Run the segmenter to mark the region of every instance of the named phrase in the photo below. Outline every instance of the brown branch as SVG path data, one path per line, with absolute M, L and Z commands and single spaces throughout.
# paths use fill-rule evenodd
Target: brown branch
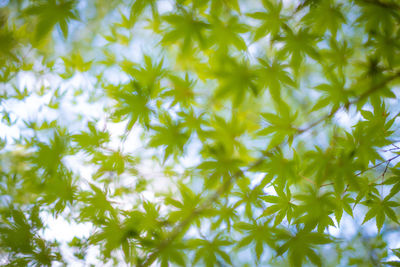
M 314 185 L 316 185 L 316 183 L 312 180 L 304 176 L 301 176 L 301 177 L 310 183 Z
M 400 77 L 400 71 L 396 71 L 393 75 L 387 77 L 381 82 L 372 87 L 368 90 L 361 94 L 356 100 L 347 103 L 351 104 L 354 104 L 359 102 L 363 100 L 380 89 L 388 83 Z
M 208 198 L 200 205 L 191 212 L 188 217 L 183 220 L 174 227 L 169 234 L 167 238 L 163 239 L 158 246 L 155 251 L 150 254 L 144 262 L 137 266 L 150 266 L 156 259 L 159 253 L 172 243 L 184 230 L 192 221 L 196 216 L 200 214 L 216 201 L 217 199 L 227 191 L 236 178 L 240 177 L 243 173 L 243 171 L 239 170 L 223 183 L 223 185 Z M 245 171 L 249 171 L 261 165 L 264 160 L 264 157 L 261 157 L 247 168 Z
M 325 116 L 322 117 L 318 120 L 312 123 L 305 128 L 301 129 L 298 129 L 298 132 L 301 133 L 305 132 L 316 126 L 322 122 L 332 117 L 339 111 L 340 107 L 340 106 L 337 107 L 331 110 L 331 112 Z
M 400 153 L 399 155 L 397 155 L 391 158 L 386 161 L 384 161 L 376 165 L 376 167 L 385 163 L 387 163 L 387 164 L 384 171 L 380 176 L 370 183 L 368 184 L 370 185 L 375 183 L 378 179 L 382 177 L 383 178 L 387 171 L 388 167 L 388 166 L 390 163 L 390 162 L 399 157 L 400 157 Z M 370 170 L 372 168 L 371 166 Z M 383 181 L 382 182 L 383 184 Z
M 189 226 L 193 219 L 200 214 L 216 201 L 217 199 L 227 191 L 237 178 L 243 174 L 243 170 L 239 170 L 223 183 L 223 185 L 188 215 L 185 219 L 180 222 L 171 230 L 166 238 L 162 240 L 153 252 L 149 254 L 143 263 L 139 263 L 138 266 L 143 267 L 150 266 L 157 258 L 160 253 L 167 247 L 177 239 L 179 235 L 183 233 L 185 228 Z M 354 101 L 349 101 L 343 106 L 347 107 L 352 104 L 355 104 L 369 96 L 371 94 L 378 90 L 389 82 L 400 76 L 400 71 L 394 75 L 389 77 L 379 84 L 373 87 L 362 94 Z M 325 116 L 302 129 L 298 129 L 296 132 L 292 133 L 290 137 L 294 138 L 308 131 L 336 114 L 340 108 L 339 106 L 331 110 L 331 112 Z M 270 149 L 263 152 L 261 157 L 250 165 L 245 171 L 250 171 L 262 164 L 265 158 L 270 155 L 271 151 L 281 146 L 284 143 L 282 142 Z
M 396 10 L 400 10 L 400 6 L 395 4 L 396 3 L 388 3 L 382 2 L 378 0 L 363 0 L 360 2 L 364 2 L 362 3 L 367 4 L 379 6 L 383 8 L 390 9 L 391 11 Z
M 399 157 L 400 157 L 400 155 L 396 155 L 396 156 L 381 162 L 373 166 L 367 168 L 353 175 L 356 177 L 368 171 L 378 167 L 383 164 L 386 163 L 388 163 L 387 164 L 383 173 L 376 179 L 370 183 L 368 184 L 370 185 L 372 184 L 381 177 L 384 177 L 388 169 L 388 164 L 389 166 L 390 162 Z M 327 186 L 333 185 L 336 183 L 332 182 L 330 183 L 323 184 L 319 187 L 321 188 Z M 350 185 L 348 184 L 347 183 L 345 193 Z
M 390 148 L 392 149 L 383 150 L 383 152 L 389 152 L 393 151 L 400 150 L 400 148 Z
M 239 177 L 243 174 L 243 170 L 239 170 L 230 177 L 230 179 L 227 179 L 222 186 L 200 205 L 191 212 L 188 217 L 183 220 L 176 226 L 170 232 L 168 237 L 162 240 L 156 249 L 147 257 L 143 263 L 137 265 L 141 267 L 150 266 L 154 262 L 161 251 L 163 250 L 175 240 L 193 220 L 193 218 L 200 214 L 216 201 L 219 197 L 225 193 L 238 177 Z M 290 136 L 294 138 L 316 126 L 328 118 L 332 117 L 339 109 L 339 106 L 326 116 L 311 124 L 302 130 L 298 130 Z M 272 151 L 277 148 L 283 144 L 283 142 L 276 145 L 272 148 L 268 150 L 263 152 L 261 157 L 256 161 L 251 164 L 245 171 L 250 171 L 254 169 L 260 165 L 264 162 L 265 157 L 269 156 Z
M 385 163 L 389 163 L 388 164 L 392 161 L 397 158 L 400 157 L 400 155 L 397 155 L 385 161 L 380 162 L 380 163 L 373 166 L 357 174 L 356 176 L 358 176 L 363 173 L 367 171 L 377 167 Z M 386 173 L 388 166 L 389 165 L 387 165 L 385 169 L 384 174 Z

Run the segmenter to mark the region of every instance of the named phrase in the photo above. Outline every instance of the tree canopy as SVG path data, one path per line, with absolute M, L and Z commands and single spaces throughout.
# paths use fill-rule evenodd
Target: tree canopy
M 0 262 L 4 266 L 392 266 L 400 266 L 399 200 L 400 184 L 400 3 L 395 0 L 94 0 L 0 0 Z

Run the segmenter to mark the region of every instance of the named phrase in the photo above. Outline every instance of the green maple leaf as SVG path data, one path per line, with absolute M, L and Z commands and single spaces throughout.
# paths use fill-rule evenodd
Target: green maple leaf
M 354 48 L 350 44 L 350 43 L 345 40 L 338 42 L 336 39 L 332 38 L 329 41 L 329 49 L 321 49 L 321 59 L 324 60 L 324 64 L 322 66 L 328 69 L 333 69 L 331 68 L 337 67 L 341 73 L 340 77 L 343 79 L 344 76 L 343 69 L 349 62 L 354 53 Z
M 80 211 L 80 219 L 83 221 L 87 220 L 92 221 L 96 223 L 103 223 L 106 218 L 108 218 L 109 214 L 113 218 L 115 218 L 117 214 L 116 210 L 113 206 L 111 201 L 109 200 L 107 195 L 108 193 L 106 190 L 105 192 L 93 184 L 89 184 L 92 191 L 86 191 L 80 192 L 79 199 L 84 204 Z
M 150 127 L 154 132 L 149 143 L 149 146 L 154 147 L 161 147 L 165 148 L 164 153 L 164 163 L 172 154 L 176 157 L 184 152 L 185 145 L 188 141 L 190 134 L 184 126 L 183 123 L 178 120 L 173 120 L 170 116 L 166 114 L 162 114 L 160 117 L 160 122 L 163 124 Z
M 303 229 L 294 234 L 293 234 L 285 230 L 281 230 L 277 233 L 278 239 L 288 240 L 276 250 L 278 256 L 282 255 L 288 250 L 288 255 L 291 266 L 302 266 L 303 261 L 307 258 L 314 264 L 318 266 L 322 266 L 322 261 L 320 257 L 314 249 L 316 245 L 321 245 L 331 243 L 332 241 L 328 236 L 322 233 L 312 232 Z
M 310 10 L 302 19 L 305 24 L 310 25 L 315 33 L 322 35 L 328 30 L 329 30 L 331 34 L 335 36 L 338 30 L 340 30 L 341 25 L 347 21 L 343 14 L 341 10 L 342 4 L 336 4 L 332 1 L 326 0 L 328 1 L 321 1 L 312 8 Z
M 279 187 L 283 188 L 286 184 L 290 185 L 294 183 L 297 183 L 300 177 L 298 173 L 297 164 L 298 166 L 298 157 L 296 152 L 294 152 L 294 157 L 291 159 L 286 158 L 282 151 L 278 151 L 270 154 L 267 160 L 266 160 L 260 165 L 259 170 L 267 173 L 264 179 L 267 181 L 272 181 Z
M 371 34 L 370 39 L 366 44 L 373 48 L 376 56 L 383 59 L 387 65 L 391 68 L 398 62 L 400 54 L 398 53 L 400 46 L 400 42 L 395 33 L 387 30 L 382 32 L 375 32 Z
M 130 20 L 135 21 L 137 21 L 138 20 L 140 15 L 144 12 L 145 8 L 149 6 L 151 9 L 153 17 L 156 18 L 158 17 L 158 13 L 157 4 L 156 0 L 135 0 L 130 10 Z
M 345 81 L 333 75 L 329 75 L 328 79 L 329 83 L 320 84 L 314 87 L 315 90 L 322 92 L 323 96 L 318 99 L 317 102 L 312 109 L 312 111 L 318 110 L 332 104 L 332 110 L 337 108 L 348 103 L 350 94 L 349 90 L 345 86 Z
M 267 12 L 261 12 L 261 11 L 248 14 L 248 16 L 254 19 L 261 20 L 263 24 L 259 25 L 254 33 L 254 40 L 256 41 L 266 36 L 270 33 L 273 37 L 274 36 L 278 35 L 282 27 L 286 24 L 288 17 L 281 14 L 282 12 L 283 5 L 282 1 L 277 1 L 263 0 L 262 3 Z
M 340 225 L 341 219 L 344 211 L 348 214 L 353 217 L 353 210 L 350 204 L 354 202 L 354 200 L 351 196 L 350 194 L 344 194 L 343 196 L 339 195 L 336 195 L 336 202 L 335 217 L 338 223 L 338 225 Z
M 62 158 L 69 152 L 69 138 L 68 134 L 63 131 L 61 128 L 53 132 L 53 137 L 48 144 L 41 142 L 38 143 L 37 146 L 38 149 L 36 153 L 32 155 L 32 161 L 37 167 L 45 170 L 48 175 L 52 176 L 56 175 L 57 171 L 63 168 Z
M 239 190 L 234 190 L 233 195 L 241 199 L 235 203 L 235 207 L 238 207 L 243 204 L 245 205 L 245 215 L 249 218 L 253 218 L 254 210 L 255 209 L 264 207 L 263 197 L 265 196 L 262 185 L 253 187 L 255 188 L 250 188 L 250 180 L 247 178 L 242 178 L 237 182 Z
M 400 7 L 393 1 L 383 1 L 388 3 L 383 3 L 380 1 L 371 1 L 357 0 L 356 3 L 361 7 L 361 11 L 359 16 L 356 21 L 358 23 L 364 26 L 367 32 L 372 32 L 370 31 L 378 32 L 381 30 L 391 30 L 393 22 L 399 19 L 399 15 L 396 11 Z
M 257 134 L 261 136 L 272 135 L 270 142 L 267 149 L 270 149 L 280 144 L 288 137 L 290 144 L 293 139 L 293 134 L 297 132 L 299 128 L 295 127 L 295 123 L 298 113 L 292 114 L 290 109 L 288 105 L 282 99 L 278 103 L 278 114 L 268 113 L 263 113 L 261 114 L 263 118 L 269 125 L 260 130 Z
M 242 142 L 243 137 L 247 130 L 247 126 L 245 122 L 241 121 L 235 116 L 233 114 L 232 119 L 228 120 L 218 116 L 211 118 L 208 124 L 211 130 L 204 130 L 201 134 L 201 138 L 205 137 L 207 139 L 217 143 L 223 144 L 228 153 L 232 153 L 239 152 L 243 156 L 245 155 L 246 149 Z
M 88 71 L 93 64 L 93 60 L 91 60 L 85 61 L 81 54 L 82 53 L 76 52 L 69 55 L 67 56 L 62 58 L 64 62 L 67 74 L 68 73 L 74 73 L 74 69 L 80 72 L 84 72 Z
M 291 192 L 288 186 L 286 190 L 286 194 L 281 188 L 275 186 L 275 191 L 277 194 L 277 196 L 269 195 L 261 197 L 265 201 L 273 204 L 266 208 L 263 212 L 261 216 L 268 216 L 276 214 L 274 224 L 276 226 L 280 224 L 285 217 L 286 217 L 289 223 L 290 223 L 293 216 L 294 209 L 296 208 L 296 204 L 292 203 L 292 199 Z
M 83 150 L 86 152 L 91 153 L 101 146 L 106 143 L 110 141 L 110 136 L 108 132 L 106 131 L 101 131 L 97 129 L 96 130 L 95 123 L 93 122 L 88 122 L 87 124 L 89 132 L 82 131 L 78 134 L 72 135 L 72 139 L 77 145 L 78 150 Z
M 233 224 L 239 219 L 239 215 L 238 214 L 236 205 L 230 205 L 226 204 L 228 205 L 220 205 L 214 213 L 216 213 L 212 215 L 217 215 L 215 220 L 212 224 L 212 229 L 214 230 L 218 229 L 221 225 L 224 222 L 229 233 L 230 232 Z
M 392 171 L 394 175 L 388 179 L 382 184 L 387 185 L 392 185 L 392 187 L 389 193 L 385 198 L 385 199 L 389 199 L 393 197 L 399 192 L 400 192 L 400 170 L 394 168 L 390 170 Z
M 159 257 L 160 261 L 160 266 L 163 267 L 167 267 L 171 266 L 170 263 L 171 263 L 178 266 L 187 266 L 187 259 L 186 254 L 182 253 L 187 247 L 187 244 L 179 241 L 175 241 L 170 244 L 166 249 L 161 252 Z
M 160 83 L 161 80 L 167 73 L 166 69 L 163 68 L 163 61 L 162 59 L 157 62 L 152 60 L 151 56 L 145 55 L 143 56 L 144 66 L 137 66 L 133 65 L 130 69 L 126 69 L 127 74 L 129 74 L 133 80 L 139 84 L 142 91 L 147 95 L 152 98 L 154 98 L 158 96 L 161 90 Z
M 261 65 L 258 71 L 259 81 L 262 86 L 268 88 L 271 95 L 275 101 L 275 102 L 279 103 L 281 99 L 281 89 L 286 86 L 291 87 L 295 87 L 295 83 L 287 70 L 288 66 L 287 64 L 283 64 L 280 60 L 276 58 L 273 60 L 258 58 Z
M 36 42 L 37 42 L 44 38 L 52 29 L 56 25 L 58 25 L 63 34 L 64 38 L 67 38 L 68 34 L 68 24 L 70 20 L 78 20 L 79 18 L 78 13 L 75 7 L 77 3 L 75 0 L 47 0 L 45 1 L 38 1 L 38 3 L 25 9 L 25 13 L 29 15 L 36 15 L 38 18 L 38 22 L 36 26 L 35 38 Z
M 163 16 L 163 20 L 170 24 L 167 31 L 163 36 L 161 43 L 164 45 L 180 42 L 182 46 L 182 52 L 187 53 L 191 47 L 197 43 L 200 48 L 205 48 L 206 44 L 206 38 L 204 34 L 204 30 L 209 28 L 209 24 L 197 17 L 193 11 L 189 11 L 182 9 L 180 14 L 172 14 Z
M 115 105 L 113 110 L 112 117 L 114 121 L 119 121 L 123 120 L 128 119 L 127 130 L 132 129 L 136 122 L 138 122 L 145 127 L 149 127 L 150 118 L 154 111 L 152 107 L 151 99 L 148 91 L 142 88 L 138 82 L 133 81 L 130 83 L 125 85 L 121 88 L 117 88 L 113 87 L 109 88 L 109 93 L 112 98 L 117 101 L 116 105 Z
M 227 148 L 221 143 L 217 143 L 205 147 L 203 153 L 205 159 L 198 165 L 196 169 L 200 170 L 199 174 L 202 175 L 206 174 L 208 178 L 204 181 L 206 188 L 211 188 L 217 184 L 222 180 L 229 179 L 231 174 L 237 173 L 240 169 L 238 168 L 243 164 L 242 160 L 241 160 L 233 156 Z
M 194 192 L 188 187 L 183 184 L 179 184 L 180 201 L 170 196 L 165 197 L 165 203 L 173 207 L 173 210 L 169 212 L 169 216 L 168 220 L 174 223 L 180 220 L 185 219 L 191 216 L 192 211 L 198 207 L 201 202 L 201 195 Z M 199 225 L 200 221 L 196 219 L 196 223 Z
M 315 60 L 319 60 L 320 55 L 317 49 L 317 44 L 320 38 L 317 35 L 310 33 L 310 30 L 306 28 L 302 28 L 295 32 L 291 29 L 289 27 L 285 27 L 285 33 L 283 36 L 279 36 L 275 38 L 277 41 L 281 41 L 284 43 L 283 47 L 279 52 L 280 56 L 291 55 L 291 61 L 290 65 L 292 69 L 296 72 L 300 66 L 305 56 L 309 56 L 311 58 Z
M 136 163 L 136 159 L 132 156 L 130 154 L 124 153 L 118 150 L 114 151 L 106 151 L 105 153 L 99 152 L 94 153 L 91 162 L 95 163 L 99 167 L 92 177 L 95 179 L 99 178 L 107 174 L 115 174 L 120 175 L 125 172 L 131 171 L 135 172 L 133 165 Z M 107 178 L 108 177 L 102 177 Z
M 237 248 L 241 248 L 246 247 L 254 243 L 254 252 L 255 250 L 257 260 L 261 260 L 260 259 L 264 251 L 265 245 L 272 247 L 274 247 L 274 242 L 273 229 L 269 225 L 269 221 L 263 222 L 259 220 L 256 221 L 254 220 L 248 223 L 246 222 L 237 222 L 233 227 L 242 234 L 244 231 L 244 235 L 237 244 Z
M 21 210 L 10 208 L 10 213 L 13 219 L 9 221 L 1 221 L 0 226 L 0 237 L 1 243 L 13 251 L 19 253 L 30 253 L 33 249 L 32 244 L 34 236 L 32 232 L 31 226 L 24 214 Z
M 89 239 L 90 244 L 96 244 L 101 242 L 104 243 L 102 251 L 104 258 L 111 258 L 111 252 L 121 246 L 126 242 L 128 242 L 125 236 L 125 232 L 122 227 L 119 221 L 115 219 L 107 219 L 103 224 L 100 230 L 96 231 Z
M 179 105 L 179 106 L 184 108 L 188 108 L 195 104 L 195 98 L 194 87 L 197 81 L 190 79 L 188 74 L 186 74 L 184 79 L 178 76 L 171 75 L 167 78 L 171 81 L 171 89 L 167 90 L 162 93 L 162 97 L 172 98 L 173 100 L 171 106 Z
M 257 85 L 257 74 L 254 67 L 244 60 L 238 60 L 234 58 L 226 56 L 223 56 L 223 58 L 220 58 L 216 69 L 212 71 L 213 76 L 218 79 L 219 86 L 216 92 L 216 98 L 221 98 L 226 96 L 226 95 L 234 97 L 234 104 L 238 105 L 243 102 L 247 94 L 251 92 L 255 96 L 259 94 L 259 89 Z
M 227 252 L 223 249 L 228 246 L 232 245 L 232 241 L 229 240 L 225 237 L 219 234 L 210 240 L 204 239 L 192 239 L 188 241 L 188 245 L 196 251 L 193 261 L 193 265 L 197 263 L 201 260 L 205 263 L 205 266 L 214 266 L 222 261 L 228 264 L 232 265 L 231 259 Z
M 235 16 L 230 17 L 226 22 L 222 20 L 216 16 L 212 16 L 209 21 L 211 26 L 210 27 L 210 39 L 212 43 L 216 45 L 216 50 L 220 53 L 227 52 L 228 47 L 232 45 L 233 46 L 242 51 L 248 49 L 245 40 L 239 35 L 248 32 L 248 28 L 247 25 L 240 22 L 239 17 Z
M 46 180 L 46 182 L 42 185 L 44 189 L 43 197 L 38 203 L 49 205 L 54 204 L 53 214 L 58 215 L 64 210 L 67 205 L 72 206 L 76 199 L 78 188 L 76 184 L 76 180 L 73 178 L 71 173 L 67 170 L 62 170 L 57 177 L 52 177 Z
M 389 198 L 382 199 L 375 195 L 371 194 L 366 201 L 360 203 L 370 208 L 364 217 L 363 224 L 368 221 L 375 217 L 378 230 L 379 233 L 385 221 L 386 216 L 396 223 L 399 224 L 396 214 L 393 208 L 400 206 L 398 202 L 389 200 L 391 199 Z
M 300 194 L 295 195 L 295 199 L 302 202 L 297 206 L 296 211 L 295 217 L 297 217 L 297 223 L 303 223 L 306 229 L 312 230 L 317 226 L 318 231 L 322 232 L 329 226 L 335 226 L 334 222 L 330 216 L 334 211 L 336 206 L 335 203 L 335 199 L 332 193 L 328 192 L 322 193 L 315 189 L 309 187 L 308 193 Z

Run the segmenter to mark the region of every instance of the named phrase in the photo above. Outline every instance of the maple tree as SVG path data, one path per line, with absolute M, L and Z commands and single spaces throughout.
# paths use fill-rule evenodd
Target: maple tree
M 0 264 L 7 266 L 100 266 L 352 266 L 400 266 L 400 251 L 395 240 L 399 238 L 400 146 L 399 122 L 400 50 L 400 4 L 395 0 L 312 0 L 290 1 L 268 0 L 115 0 L 109 1 L 45 0 L 0 1 Z M 88 230 L 83 234 L 67 230 L 52 237 L 48 233 L 61 222 Z

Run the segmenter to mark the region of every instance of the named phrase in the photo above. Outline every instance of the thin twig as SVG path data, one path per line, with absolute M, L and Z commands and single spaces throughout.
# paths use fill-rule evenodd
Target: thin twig
M 371 167 L 364 171 L 364 172 L 371 169 L 375 168 L 385 163 L 387 163 L 387 164 L 383 173 L 383 176 L 387 171 L 387 169 L 390 162 L 399 157 L 400 157 L 400 153 L 399 155 L 397 155 L 391 158 L 386 161 L 384 161 Z M 379 176 L 379 177 L 369 184 L 370 185 L 376 182 L 376 180 L 377 180 L 382 176 Z
M 400 150 L 400 147 L 393 143 L 393 144 L 390 145 L 394 147 L 394 148 L 387 149 L 385 150 L 381 150 L 384 152 L 389 152 L 397 150 Z
M 400 155 L 397 155 L 387 160 L 381 162 L 373 166 L 367 168 L 361 171 L 354 175 L 354 177 L 358 176 L 368 171 L 378 167 L 383 164 L 386 163 L 387 163 L 384 171 L 380 176 L 370 183 L 368 184 L 370 185 L 374 184 L 376 180 L 377 180 L 382 177 L 382 180 L 387 172 L 390 162 L 399 157 L 400 157 Z M 323 184 L 319 187 L 321 188 L 327 186 L 333 185 L 336 183 L 332 182 L 330 183 Z M 347 184 L 345 189 L 343 193 L 347 192 L 348 188 L 349 188 L 349 184 Z M 383 183 L 383 179 L 382 181 L 381 186 Z
M 351 185 L 347 184 L 345 189 L 342 194 L 342 196 L 346 193 L 349 188 L 349 186 Z
M 305 128 L 301 129 L 298 129 L 298 132 L 301 133 L 305 132 L 309 130 L 322 122 L 332 117 L 339 111 L 340 107 L 340 106 L 337 107 L 331 110 L 331 112 L 325 116 L 324 116 L 318 120 L 312 123 Z
M 226 180 L 220 188 L 216 191 L 200 205 L 196 208 L 183 220 L 179 223 L 172 229 L 167 237 L 161 241 L 157 248 L 145 259 L 143 263 L 139 263 L 138 266 L 143 267 L 150 266 L 156 259 L 160 252 L 172 243 L 184 230 L 192 221 L 194 217 L 200 214 L 216 201 L 219 197 L 225 193 L 238 177 L 242 176 L 243 172 L 251 171 L 262 164 L 267 156 L 269 156 L 272 151 L 281 146 L 283 142 L 276 145 L 272 148 L 268 150 L 263 152 L 261 157 L 250 165 L 245 171 L 240 170 L 233 174 L 230 178 Z M 315 122 L 306 127 L 303 130 L 299 130 L 293 133 L 291 137 L 294 138 L 302 134 L 316 126 L 320 123 L 329 118 L 333 116 L 339 109 L 339 107 L 332 112 Z
M 354 104 L 359 102 L 363 100 L 380 89 L 388 83 L 400 77 L 400 71 L 397 72 L 396 71 L 393 75 L 386 77 L 383 81 L 372 87 L 368 90 L 361 94 L 356 100 L 349 102 L 349 104 Z
M 389 164 L 390 162 L 399 157 L 400 157 L 400 155 L 397 155 L 387 160 L 381 162 L 365 169 L 355 174 L 354 176 L 358 176 L 368 171 L 378 167 L 383 164 L 385 163 Z M 328 183 L 320 186 L 321 187 L 332 185 L 335 183 Z M 387 165 L 385 169 L 384 173 L 386 173 L 388 166 L 389 165 Z M 373 183 L 372 181 L 371 185 Z
M 382 177 L 381 184 L 382 182 L 381 187 L 381 197 L 382 199 L 383 191 L 383 187 L 384 177 L 387 171 L 388 167 L 390 163 L 390 161 L 388 161 L 384 170 L 384 171 L 381 176 Z
M 226 192 L 238 177 L 242 176 L 243 171 L 239 170 L 223 183 L 223 185 L 201 204 L 190 213 L 185 219 L 180 222 L 171 230 L 166 238 L 162 240 L 153 252 L 149 254 L 143 263 L 139 263 L 138 266 L 143 267 L 150 266 L 157 258 L 160 253 L 173 242 L 176 240 L 179 235 L 183 233 L 185 228 L 189 226 L 193 219 L 200 214 L 216 201 L 218 198 Z M 371 94 L 378 90 L 389 82 L 399 77 L 400 73 L 399 71 L 392 76 L 388 77 L 381 83 L 373 87 L 362 94 L 354 101 L 349 101 L 343 106 L 347 108 L 351 105 L 367 98 Z M 311 129 L 327 119 L 333 117 L 340 108 L 340 105 L 332 110 L 329 114 L 316 121 L 308 126 L 293 133 L 290 137 L 294 138 Z M 265 157 L 269 156 L 272 151 L 282 145 L 283 142 L 276 145 L 272 148 L 263 152 L 261 157 L 250 165 L 245 171 L 250 171 L 262 164 L 264 161 Z M 360 173 L 355 176 L 362 174 Z

